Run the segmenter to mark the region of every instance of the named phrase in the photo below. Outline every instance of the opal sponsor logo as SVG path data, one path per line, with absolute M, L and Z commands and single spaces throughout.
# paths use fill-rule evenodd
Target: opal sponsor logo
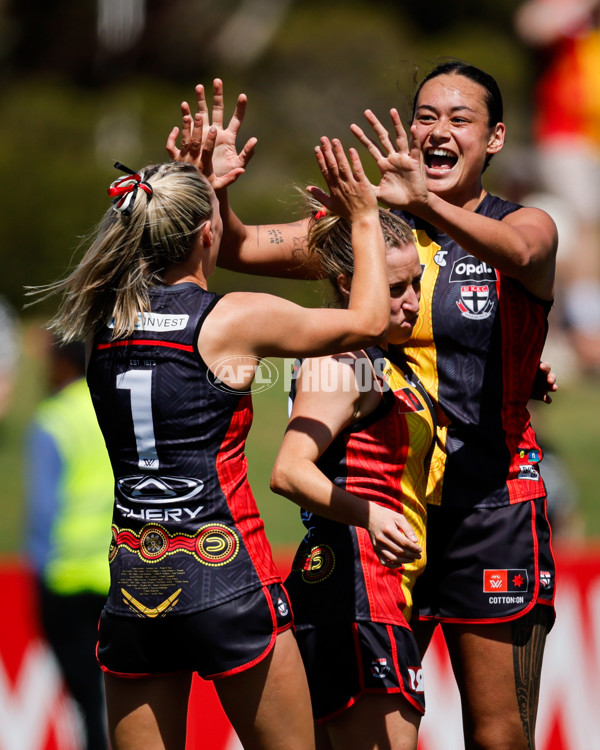
M 528 480 L 533 481 L 539 481 L 540 475 L 538 471 L 534 466 L 530 464 L 524 465 L 519 465 L 519 470 L 518 479 Z
M 449 279 L 450 283 L 461 283 L 470 282 L 473 284 L 480 284 L 484 282 L 494 282 L 498 279 L 494 268 L 472 256 L 465 256 L 457 260 L 453 264 Z

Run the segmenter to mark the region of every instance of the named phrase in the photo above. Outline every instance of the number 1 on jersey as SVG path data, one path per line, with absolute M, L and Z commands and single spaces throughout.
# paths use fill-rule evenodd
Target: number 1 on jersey
M 159 469 L 159 463 L 155 439 L 152 414 L 152 404 L 151 399 L 153 370 L 134 369 L 125 372 L 117 376 L 116 385 L 118 389 L 125 389 L 130 391 L 131 408 L 134 431 L 138 456 L 138 467 L 148 469 Z

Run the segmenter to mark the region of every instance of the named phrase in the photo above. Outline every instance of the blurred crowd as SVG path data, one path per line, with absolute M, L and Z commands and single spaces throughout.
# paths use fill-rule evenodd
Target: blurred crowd
M 537 79 L 532 93 L 534 106 L 532 128 L 534 151 L 533 164 L 521 163 L 521 178 L 513 184 L 521 194 L 516 196 L 521 202 L 545 208 L 555 219 L 559 232 L 559 244 L 555 307 L 551 320 L 550 351 L 558 352 L 552 346 L 562 335 L 577 370 L 586 374 L 600 375 L 600 0 L 526 0 L 519 7 L 515 17 L 515 28 L 520 38 L 534 51 L 537 64 Z

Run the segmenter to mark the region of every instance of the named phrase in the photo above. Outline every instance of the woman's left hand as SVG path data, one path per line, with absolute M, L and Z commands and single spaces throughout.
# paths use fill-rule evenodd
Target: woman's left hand
M 421 150 L 415 133 L 411 132 L 412 140 L 410 145 L 398 112 L 393 108 L 390 112 L 395 134 L 394 142 L 384 126 L 371 110 L 365 110 L 365 116 L 379 141 L 380 146 L 367 136 L 363 129 L 355 124 L 350 125 L 352 132 L 365 147 L 374 159 L 379 169 L 381 176 L 380 184 L 375 189 L 380 201 L 391 207 L 410 210 L 415 206 L 426 202 L 429 194 L 423 173 Z
M 548 404 L 552 403 L 552 398 L 550 394 L 558 390 L 557 378 L 556 374 L 552 372 L 550 363 L 542 361 L 539 364 L 530 398 L 541 401 Z
M 382 565 L 393 568 L 420 558 L 422 549 L 418 542 L 416 535 L 410 524 L 405 517 L 389 508 L 371 502 L 369 510 L 369 516 L 368 529 L 375 553 Z

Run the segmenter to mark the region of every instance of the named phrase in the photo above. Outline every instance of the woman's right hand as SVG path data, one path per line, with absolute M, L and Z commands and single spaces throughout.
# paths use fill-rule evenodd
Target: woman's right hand
M 193 117 L 189 104 L 185 101 L 181 103 L 182 121 L 180 144 L 178 148 L 176 142 L 180 131 L 178 127 L 173 128 L 168 137 L 166 147 L 170 157 L 175 160 L 193 163 L 206 175 L 215 190 L 227 187 L 242 174 L 253 155 L 257 142 L 257 138 L 250 138 L 238 154 L 236 147 L 236 139 L 244 118 L 247 102 L 246 94 L 239 94 L 234 113 L 227 126 L 223 128 L 224 108 L 223 85 L 219 78 L 213 80 L 213 97 L 212 118 L 206 101 L 204 85 L 199 84 L 195 87 L 197 111 Z
M 370 535 L 374 550 L 381 564 L 394 568 L 421 558 L 422 549 L 418 542 L 416 535 L 410 524 L 404 516 L 391 509 L 372 502 L 369 508 L 369 519 L 367 529 Z
M 322 174 L 329 189 L 329 194 L 315 186 L 308 186 L 307 191 L 333 213 L 340 215 L 351 221 L 357 220 L 361 217 L 378 211 L 378 205 L 375 191 L 366 176 L 357 151 L 353 148 L 349 149 L 349 160 L 340 141 L 336 139 L 331 140 L 322 136 L 320 145 L 315 148 L 316 157 Z

